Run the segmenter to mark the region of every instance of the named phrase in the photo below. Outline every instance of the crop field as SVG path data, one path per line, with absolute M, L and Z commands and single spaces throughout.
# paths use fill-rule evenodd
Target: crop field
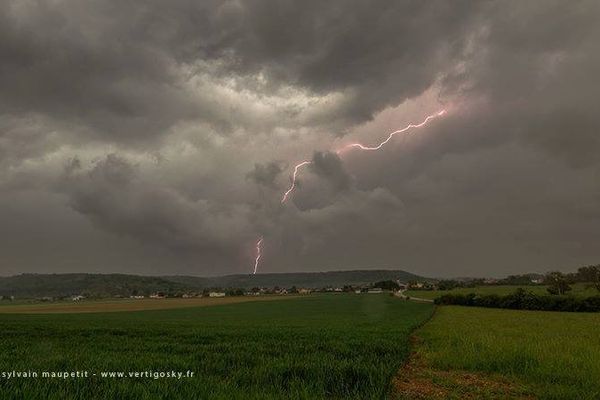
M 27 303 L 23 302 L 18 304 L 5 303 L 0 309 L 0 314 L 5 313 L 15 313 L 19 314 L 28 313 L 36 314 L 45 313 L 88 313 L 130 311 L 156 310 L 191 307 L 199 307 L 255 301 L 283 300 L 293 298 L 293 296 L 239 296 L 234 297 L 208 298 L 210 297 L 193 298 L 135 299 L 96 300 L 66 301 L 42 303 L 38 302 L 34 303 Z
M 404 301 L 387 295 L 358 295 L 341 294 L 307 296 L 278 301 L 263 301 L 180 309 L 103 313 L 29 314 L 0 314 L 0 371 L 89 371 L 89 378 L 0 378 L 0 398 L 53 399 L 89 399 L 98 398 L 133 399 L 320 399 L 370 399 L 387 398 L 392 388 L 392 380 L 409 354 L 409 334 L 432 314 L 432 305 Z M 193 377 L 155 379 L 151 377 L 101 377 L 102 372 L 171 371 L 194 372 Z
M 506 295 L 512 293 L 518 288 L 522 288 L 533 293 L 543 295 L 548 294 L 546 286 L 542 285 L 521 286 L 505 285 L 488 285 L 484 286 L 477 286 L 473 288 L 458 288 L 450 290 L 409 290 L 403 293 L 407 296 L 426 299 L 434 299 L 445 294 L 465 294 L 474 293 L 484 295 L 489 295 L 493 294 L 500 295 Z M 591 288 L 588 284 L 579 283 L 571 285 L 572 289 L 567 295 L 580 296 L 592 296 L 600 294 L 595 288 Z
M 509 389 L 520 394 L 510 398 L 570 399 L 600 399 L 600 314 L 488 309 L 453 306 L 438 307 L 434 318 L 416 333 L 421 339 L 418 352 L 427 367 L 439 371 L 465 371 L 483 374 L 490 377 L 486 382 L 496 382 L 496 388 L 506 394 Z M 465 398 L 466 394 L 460 392 L 460 387 L 449 387 L 455 398 Z M 472 375 L 468 375 L 471 388 L 475 379 Z M 436 373 L 436 379 L 440 380 L 440 374 Z M 501 396 L 493 398 L 507 398 Z

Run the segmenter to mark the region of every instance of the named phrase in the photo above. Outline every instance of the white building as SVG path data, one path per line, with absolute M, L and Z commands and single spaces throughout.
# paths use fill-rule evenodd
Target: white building
M 225 297 L 226 294 L 223 292 L 210 292 L 209 295 L 209 297 Z

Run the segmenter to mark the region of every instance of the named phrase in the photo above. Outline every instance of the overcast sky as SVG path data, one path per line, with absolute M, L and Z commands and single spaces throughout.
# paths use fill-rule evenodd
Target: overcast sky
M 398 268 L 429 276 L 501 276 L 514 273 L 568 270 L 600 261 L 600 11 L 599 1 L 349 1 L 345 0 L 151 1 L 8 0 L 0 3 L 0 275 L 28 272 L 122 272 L 126 273 L 215 275 L 252 272 L 257 237 L 265 237 L 259 272 L 314 271 L 347 269 Z M 449 112 L 425 126 L 395 137 L 379 151 L 334 151 L 353 141 L 375 146 L 392 132 L 444 108 Z M 313 163 L 300 171 L 298 185 L 287 204 L 279 203 L 296 162 L 312 159 Z

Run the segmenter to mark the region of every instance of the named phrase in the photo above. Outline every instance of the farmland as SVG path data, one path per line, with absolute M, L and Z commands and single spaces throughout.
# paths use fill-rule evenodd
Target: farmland
M 392 378 L 409 355 L 409 333 L 429 317 L 433 309 L 431 305 L 403 301 L 386 295 L 342 295 L 316 295 L 279 301 L 264 301 L 178 309 L 104 313 L 26 314 L 0 314 L 0 366 L 1 371 L 87 371 L 98 374 L 104 371 L 194 371 L 194 377 L 179 380 L 143 378 L 38 378 L 34 379 L 16 378 L 1 381 L 0 398 L 55 399 L 117 398 L 121 399 L 190 398 L 217 399 L 316 399 L 320 398 L 367 399 L 385 398 L 390 394 Z
M 195 307 L 199 307 L 238 303 L 252 301 L 259 301 L 282 300 L 293 298 L 293 296 L 279 297 L 281 296 L 265 296 L 255 297 L 239 296 L 237 297 L 207 298 L 208 297 L 196 298 L 178 298 L 156 299 L 120 299 L 98 300 L 66 301 L 50 302 L 46 303 L 42 302 L 22 302 L 17 304 L 5 303 L 0 307 L 0 314 L 7 313 L 21 314 L 58 313 L 84 313 L 117 312 L 156 310 Z
M 420 338 L 417 355 L 423 364 L 410 371 L 409 380 L 424 379 L 430 393 L 445 393 L 440 397 L 432 395 L 427 398 L 465 398 L 473 394 L 474 387 L 498 391 L 496 397 L 484 391 L 471 398 L 535 398 L 546 399 L 597 399 L 600 395 L 600 336 L 597 329 L 600 324 L 600 314 L 502 310 L 447 306 L 438 308 L 435 317 L 416 333 Z
M 0 378 L 0 398 L 55 399 L 117 398 L 122 399 L 186 398 L 220 399 L 382 399 L 387 398 L 410 399 L 514 398 L 525 399 L 597 399 L 600 392 L 600 355 L 599 314 L 520 311 L 451 306 L 438 307 L 432 320 L 433 304 L 406 301 L 384 294 L 315 294 L 307 296 L 271 296 L 223 298 L 112 300 L 5 305 L 0 308 L 0 371 L 19 371 L 87 373 L 89 377 L 49 378 Z M 140 373 L 138 377 L 101 377 L 103 372 Z M 169 371 L 183 374 L 182 378 L 165 377 L 156 379 L 153 374 Z

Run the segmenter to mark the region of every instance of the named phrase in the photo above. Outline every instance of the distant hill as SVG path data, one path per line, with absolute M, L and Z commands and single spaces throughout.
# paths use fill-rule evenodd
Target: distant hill
M 253 287 L 272 287 L 276 286 L 288 288 L 292 286 L 312 288 L 320 288 L 329 286 L 340 287 L 344 285 L 363 285 L 385 280 L 400 280 L 406 282 L 412 280 L 430 280 L 414 274 L 400 270 L 355 270 L 349 271 L 310 272 L 296 273 L 269 273 L 253 275 L 245 274 L 229 275 L 211 278 L 183 276 L 166 276 L 162 278 L 174 282 L 197 285 L 204 287 L 237 287 L 249 289 Z
M 113 297 L 117 295 L 129 296 L 133 293 L 147 294 L 157 291 L 175 291 L 191 289 L 189 285 L 171 281 L 160 277 L 151 277 L 134 275 L 114 274 L 91 274 L 75 273 L 73 274 L 24 274 L 8 277 L 0 277 L 0 296 L 14 296 L 18 298 L 58 297 L 83 294 L 92 297 Z
M 255 287 L 297 287 L 320 288 L 330 286 L 337 287 L 345 285 L 363 285 L 388 279 L 406 281 L 427 279 L 401 270 L 356 270 L 354 271 L 343 271 L 296 273 L 280 273 L 249 275 L 243 274 L 214 277 L 172 276 L 161 276 L 157 277 L 119 274 L 86 274 L 82 273 L 64 274 L 24 274 L 7 277 L 0 277 L 0 296 L 14 296 L 18 298 L 61 297 L 81 294 L 90 297 L 102 297 L 129 296 L 133 294 L 148 294 L 159 291 L 170 293 L 197 291 L 209 288 L 240 288 L 249 289 Z

